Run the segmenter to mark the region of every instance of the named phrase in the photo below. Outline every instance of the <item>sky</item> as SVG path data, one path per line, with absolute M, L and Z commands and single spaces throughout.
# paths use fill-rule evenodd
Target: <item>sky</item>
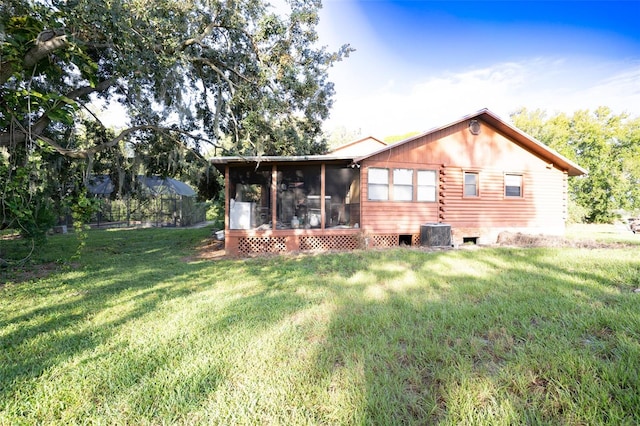
M 349 44 L 357 50 L 330 70 L 329 78 L 335 85 L 334 103 L 331 115 L 324 128 L 328 133 L 339 128 L 381 138 L 439 127 L 486 107 L 508 122 L 510 114 L 521 108 L 546 110 L 548 115 L 607 106 L 615 113 L 627 113 L 640 118 L 640 1 L 493 1 L 453 1 L 323 0 L 318 29 L 320 45 L 336 51 L 342 44 Z

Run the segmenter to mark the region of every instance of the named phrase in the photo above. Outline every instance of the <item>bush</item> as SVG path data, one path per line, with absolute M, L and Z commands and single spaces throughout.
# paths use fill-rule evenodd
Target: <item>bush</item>
M 219 199 L 207 203 L 206 220 L 214 222 L 214 227 L 220 229 L 224 229 L 224 223 L 225 205 L 223 199 Z
M 567 223 L 573 224 L 586 223 L 586 218 L 589 212 L 587 208 L 576 203 L 575 200 L 569 200 L 568 207 L 568 214 Z

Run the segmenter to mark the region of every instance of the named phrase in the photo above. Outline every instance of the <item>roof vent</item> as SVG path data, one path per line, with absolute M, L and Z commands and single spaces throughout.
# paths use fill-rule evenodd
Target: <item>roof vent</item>
M 471 120 L 469 123 L 469 130 L 471 134 L 476 135 L 480 134 L 481 127 L 479 121 L 477 120 Z

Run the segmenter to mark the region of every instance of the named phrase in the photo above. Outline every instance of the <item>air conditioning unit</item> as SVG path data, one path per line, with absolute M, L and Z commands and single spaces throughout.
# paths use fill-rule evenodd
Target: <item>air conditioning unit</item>
M 438 223 L 429 223 L 421 225 L 420 238 L 422 246 L 435 247 L 451 247 L 451 226 L 446 224 Z

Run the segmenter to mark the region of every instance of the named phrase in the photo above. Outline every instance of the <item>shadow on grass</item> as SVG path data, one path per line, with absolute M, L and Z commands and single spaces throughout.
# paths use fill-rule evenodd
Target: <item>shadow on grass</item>
M 165 282 L 164 277 L 156 271 L 160 263 L 182 265 L 181 252 L 169 241 L 148 249 L 148 238 L 140 237 L 140 230 L 131 239 L 129 233 L 115 236 L 95 233 L 97 239 L 112 240 L 102 248 L 90 247 L 79 261 L 80 267 L 63 270 L 47 279 L 29 283 L 22 283 L 3 289 L 0 297 L 5 299 L 1 306 L 3 314 L 0 320 L 0 392 L 0 400 L 7 400 L 21 383 L 39 378 L 43 373 L 83 352 L 92 350 L 108 341 L 118 327 L 152 313 L 163 301 L 187 297 L 193 293 L 194 289 L 181 283 Z M 113 252 L 112 246 L 122 247 L 125 252 L 135 255 L 125 261 L 119 256 L 106 257 L 104 252 Z M 111 310 L 115 311 L 108 320 L 94 321 L 97 316 Z M 131 309 L 117 309 L 123 305 L 130 305 Z M 12 304 L 12 297 L 19 299 L 19 303 Z
M 640 398 L 627 390 L 640 388 L 638 378 L 629 373 L 640 369 L 638 303 L 632 292 L 640 272 L 639 263 L 599 254 L 588 268 L 580 259 L 554 260 L 563 251 L 542 249 L 430 252 L 406 249 L 311 256 L 262 258 L 249 260 L 184 263 L 184 254 L 172 241 L 158 241 L 150 247 L 148 239 L 159 234 L 122 233 L 103 246 L 91 247 L 84 267 L 38 283 L 3 290 L 2 297 L 16 297 L 20 303 L 3 302 L 0 321 L 0 400 L 11 400 L 16 393 L 23 393 L 56 369 L 84 368 L 96 377 L 83 392 L 95 407 L 91 415 L 122 422 L 198 422 L 191 416 L 221 387 L 234 388 L 235 371 L 266 332 L 288 324 L 308 342 L 306 373 L 319 383 L 315 390 L 301 389 L 316 406 L 299 407 L 318 422 L 394 424 L 465 423 L 500 421 L 507 423 L 628 421 L 639 414 Z M 301 319 L 310 309 L 325 304 L 333 308 L 322 318 Z M 194 234 L 177 245 L 185 248 L 206 234 Z M 254 381 L 267 380 L 257 366 Z M 352 403 L 341 412 L 345 400 Z
M 640 380 L 618 370 L 620 362 L 633 372 L 640 368 L 640 320 L 636 314 L 640 301 L 633 293 L 640 265 L 621 260 L 616 268 L 609 252 L 596 257 L 597 264 L 590 267 L 569 260 L 564 267 L 552 257 L 565 255 L 562 250 L 499 249 L 476 253 L 454 252 L 426 253 L 409 250 L 332 255 L 328 258 L 304 257 L 294 260 L 282 260 L 260 267 L 260 275 L 271 286 L 286 285 L 288 271 L 309 271 L 308 280 L 297 285 L 329 290 L 337 306 L 328 322 L 324 343 L 316 353 L 316 369 L 327 373 L 321 380 L 326 384 L 327 398 L 359 399 L 352 391 L 366 395 L 358 410 L 352 410 L 346 423 L 400 424 L 502 422 L 585 422 L 630 421 L 640 415 L 640 396 L 631 397 L 627 390 L 640 388 Z M 458 263 L 472 269 L 461 270 Z
M 148 243 L 134 241 L 129 245 L 110 242 L 109 246 L 90 248 L 85 266 L 53 275 L 47 280 L 10 286 L 2 290 L 3 301 L 0 305 L 0 400 L 12 405 L 29 404 L 28 400 L 57 397 L 44 394 L 39 384 L 72 369 L 85 371 L 93 377 L 81 392 L 107 418 L 117 418 L 124 412 L 133 416 L 128 420 L 157 418 L 163 421 L 185 421 L 185 414 L 196 409 L 224 379 L 234 360 L 217 354 L 213 346 L 205 361 L 191 358 L 190 349 L 206 344 L 200 337 L 242 331 L 247 342 L 259 335 L 263 330 L 293 314 L 306 302 L 302 296 L 279 290 L 276 276 L 266 281 L 268 285 L 237 296 L 231 287 L 224 302 L 215 298 L 225 296 L 217 288 L 228 281 L 231 267 L 236 274 L 243 270 L 242 262 L 184 262 L 185 251 L 179 251 L 171 241 L 149 248 Z M 66 416 L 61 413 L 31 414 L 33 420 L 60 419 Z M 22 394 L 21 402 L 13 399 Z M 110 251 L 111 258 L 104 257 Z

